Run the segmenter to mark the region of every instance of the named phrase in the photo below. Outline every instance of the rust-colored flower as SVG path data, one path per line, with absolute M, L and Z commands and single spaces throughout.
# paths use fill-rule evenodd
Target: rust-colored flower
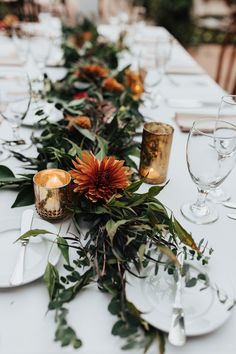
M 86 31 L 82 33 L 82 37 L 84 41 L 91 41 L 93 36 L 93 33 L 89 31 Z
M 9 14 L 5 16 L 3 20 L 3 21 L 5 25 L 5 27 L 9 28 L 19 23 L 19 19 L 18 17 L 14 15 Z
M 123 165 L 125 161 L 117 160 L 113 157 L 104 156 L 103 160 L 99 160 L 91 153 L 83 150 L 82 158 L 76 157 L 76 161 L 72 161 L 75 168 L 69 172 L 70 173 L 76 186 L 73 192 L 78 192 L 85 195 L 90 201 L 95 202 L 102 200 L 103 201 L 108 201 L 113 195 L 120 196 L 120 192 L 129 185 L 129 177 L 131 173 L 129 169 Z
M 127 86 L 130 87 L 131 91 L 134 95 L 135 98 L 140 98 L 140 97 L 144 91 L 144 86 L 143 82 L 144 80 L 143 76 L 139 73 L 133 71 L 129 69 L 128 68 L 125 72 L 125 75 Z
M 88 76 L 92 78 L 94 77 L 98 78 L 102 78 L 107 76 L 107 70 L 103 67 L 97 64 L 89 64 L 84 66 L 79 69 L 79 76 Z
M 124 91 L 124 86 L 115 79 L 110 77 L 108 78 L 106 78 L 103 82 L 103 86 L 107 91 L 111 92 L 115 92 L 119 93 Z
M 68 115 L 67 114 L 66 120 L 68 120 L 67 128 L 71 131 L 74 131 L 75 129 L 74 125 L 77 125 L 82 128 L 86 129 L 90 129 L 92 128 L 92 124 L 90 118 L 86 116 L 81 116 L 79 115 L 75 117 Z

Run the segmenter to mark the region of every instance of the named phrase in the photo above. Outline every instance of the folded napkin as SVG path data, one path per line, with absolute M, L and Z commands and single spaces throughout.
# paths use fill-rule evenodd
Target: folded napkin
M 24 64 L 22 60 L 19 57 L 16 50 L 11 46 L 6 46 L 6 45 L 1 47 L 0 60 L 0 65 L 4 66 L 15 65 L 17 66 L 22 65 Z
M 201 112 L 202 113 L 180 112 L 176 112 L 174 119 L 175 119 L 176 123 L 182 132 L 188 133 L 193 125 L 194 121 L 198 120 L 202 120 L 211 119 L 213 120 L 217 118 L 216 114 L 205 113 Z M 226 115 L 221 117 L 221 119 L 236 125 L 236 116 L 234 115 Z
M 189 75 L 200 75 L 205 73 L 203 69 L 200 66 L 196 65 L 168 65 L 166 69 L 166 73 L 168 74 L 172 74 Z

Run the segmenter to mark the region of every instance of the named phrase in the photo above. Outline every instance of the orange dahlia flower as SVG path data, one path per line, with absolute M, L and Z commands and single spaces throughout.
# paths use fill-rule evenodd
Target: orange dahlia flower
M 82 158 L 76 157 L 76 161 L 72 161 L 75 168 L 70 171 L 70 173 L 76 186 L 73 192 L 78 192 L 85 195 L 90 201 L 95 202 L 100 200 L 107 201 L 114 195 L 119 198 L 120 194 L 120 191 L 128 187 L 129 183 L 130 170 L 124 166 L 124 161 L 117 160 L 113 157 L 104 156 L 103 160 L 99 160 L 91 153 L 83 150 Z
M 84 66 L 79 69 L 79 76 L 87 75 L 86 76 L 101 78 L 107 76 L 107 70 L 99 65 L 95 64 L 89 64 Z
M 115 79 L 110 77 L 111 78 L 106 78 L 103 82 L 103 86 L 107 91 L 112 92 L 120 92 L 124 91 L 124 86 Z
M 68 115 L 66 118 L 66 120 L 68 120 L 67 128 L 72 131 L 75 129 L 74 125 L 77 125 L 82 128 L 86 129 L 90 129 L 92 128 L 92 124 L 90 118 L 86 116 L 81 116 L 79 115 L 75 117 Z

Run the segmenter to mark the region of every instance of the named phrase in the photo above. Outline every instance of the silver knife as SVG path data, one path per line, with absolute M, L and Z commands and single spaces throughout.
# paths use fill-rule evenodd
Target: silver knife
M 24 264 L 26 248 L 29 241 L 29 239 L 23 239 L 25 240 L 21 240 L 21 246 L 20 251 L 18 255 L 14 270 L 10 279 L 10 284 L 14 286 L 19 285 L 23 282 L 24 274 Z M 22 235 L 31 229 L 34 211 L 30 209 L 28 209 L 23 212 L 21 220 L 21 229 L 20 231 L 21 235 Z
M 182 294 L 183 282 L 182 277 L 181 270 L 183 266 L 184 258 L 184 253 L 182 252 L 177 256 L 180 266 L 177 268 L 178 278 L 176 286 L 176 292 L 173 307 L 172 313 L 171 322 L 168 338 L 169 342 L 173 345 L 178 346 L 182 346 L 185 344 L 186 340 L 185 325 L 184 312 L 182 302 Z

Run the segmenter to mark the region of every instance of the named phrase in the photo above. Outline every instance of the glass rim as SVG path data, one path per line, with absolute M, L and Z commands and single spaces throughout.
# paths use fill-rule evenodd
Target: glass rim
M 174 131 L 174 127 L 167 123 L 161 122 L 145 122 L 143 127 L 143 131 L 147 132 L 147 133 L 158 136 L 163 136 L 163 135 L 167 136 L 172 135 Z M 159 126 L 163 125 L 168 126 L 166 127 L 170 128 L 170 132 L 161 133 L 155 132 L 150 131 L 147 127 L 147 125 L 161 125 Z
M 37 187 L 43 188 L 47 190 L 54 190 L 63 188 L 67 186 L 71 183 L 72 178 L 69 172 L 58 168 L 51 168 L 49 169 L 45 169 L 37 172 L 33 177 L 33 181 L 34 185 L 39 186 Z M 60 171 L 68 175 L 69 177 L 69 178 L 68 182 L 58 187 L 49 187 L 43 186 L 40 184 L 36 182 L 36 177 L 37 179 L 38 175 L 46 171 Z
M 193 123 L 192 127 L 190 131 L 191 132 L 192 132 L 194 128 L 194 130 L 202 135 L 207 136 L 211 138 L 214 138 L 214 133 L 210 134 L 211 133 L 208 133 L 202 129 L 197 128 L 196 126 L 198 123 L 215 122 L 215 126 L 217 122 L 221 122 L 226 124 L 234 128 L 235 132 L 236 130 L 236 125 L 233 124 L 229 122 L 223 120 L 217 119 L 204 119 L 202 120 L 195 120 Z M 219 138 L 220 140 L 220 136 L 216 138 Z M 225 136 L 224 138 L 226 138 Z M 215 129 L 214 130 L 215 132 Z
M 223 95 L 221 98 L 221 105 L 223 102 L 229 104 L 233 106 L 236 106 L 236 95 Z M 233 98 L 233 100 L 229 100 L 231 99 Z

